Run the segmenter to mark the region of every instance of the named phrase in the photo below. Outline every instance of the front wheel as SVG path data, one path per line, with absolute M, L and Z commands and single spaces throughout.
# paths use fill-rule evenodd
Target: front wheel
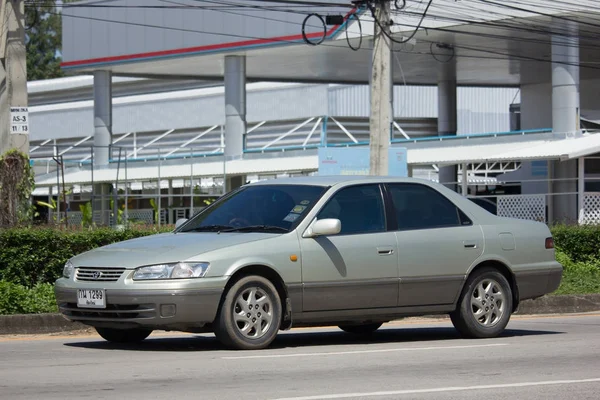
M 119 343 L 135 343 L 140 342 L 147 338 L 152 332 L 152 330 L 144 329 L 124 329 L 102 328 L 97 327 L 96 330 L 99 335 L 104 339 L 110 342 Z
M 222 343 L 231 348 L 242 350 L 254 350 L 268 347 L 275 338 L 279 330 L 282 313 L 282 304 L 278 293 L 274 285 L 267 279 L 261 276 L 248 276 L 240 279 L 227 291 L 215 321 L 215 335 Z
M 488 338 L 495 337 L 502 333 L 509 321 L 512 310 L 513 301 L 511 288 L 506 278 L 497 270 L 493 268 L 483 268 L 470 275 L 464 288 L 456 310 L 450 314 L 452 323 L 462 336 L 473 338 Z

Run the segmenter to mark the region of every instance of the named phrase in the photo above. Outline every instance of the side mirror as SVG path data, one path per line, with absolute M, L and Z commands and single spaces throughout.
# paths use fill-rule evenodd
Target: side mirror
M 180 227 L 182 225 L 188 221 L 189 220 L 185 218 L 181 218 L 176 221 L 176 229 Z
M 341 229 L 341 221 L 338 219 L 322 219 L 316 221 L 309 229 L 307 232 L 307 237 L 325 236 L 330 235 L 335 235 L 340 233 Z

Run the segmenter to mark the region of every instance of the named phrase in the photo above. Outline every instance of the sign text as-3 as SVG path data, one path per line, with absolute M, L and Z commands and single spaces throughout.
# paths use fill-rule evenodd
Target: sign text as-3
M 29 128 L 28 107 L 11 107 L 11 123 L 10 134 L 29 134 Z

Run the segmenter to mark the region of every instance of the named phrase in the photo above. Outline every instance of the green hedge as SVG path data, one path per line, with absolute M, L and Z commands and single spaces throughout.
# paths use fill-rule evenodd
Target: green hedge
M 62 273 L 63 266 L 67 260 L 73 256 L 107 244 L 158 233 L 154 228 L 136 229 L 120 231 L 104 228 L 89 230 L 63 230 L 51 228 L 17 228 L 0 231 L 0 280 L 19 284 L 30 288 L 40 283 L 53 283 Z M 172 228 L 163 228 L 164 232 Z
M 56 311 L 52 287 L 55 280 L 61 276 L 64 264 L 70 257 L 107 244 L 172 230 L 172 227 L 163 227 L 160 231 L 153 227 L 139 227 L 123 231 L 101 228 L 91 230 L 73 229 L 68 230 L 46 227 L 44 228 L 21 228 L 0 230 L 0 314 L 51 312 Z M 573 294 L 600 293 L 600 226 L 554 226 L 552 230 L 557 249 L 557 259 L 565 268 L 561 287 L 553 294 Z
M 555 246 L 569 256 L 570 259 L 577 262 L 600 259 L 600 226 L 576 226 L 558 225 L 551 228 L 552 233 L 555 241 Z
M 19 314 L 52 313 L 57 312 L 58 310 L 55 298 L 53 285 L 49 283 L 38 284 L 30 288 L 25 287 L 21 285 L 9 282 L 0 281 L 0 315 Z

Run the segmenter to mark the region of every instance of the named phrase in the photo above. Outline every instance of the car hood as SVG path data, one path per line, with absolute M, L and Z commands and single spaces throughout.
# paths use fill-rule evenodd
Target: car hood
M 101 247 L 76 256 L 71 260 L 76 267 L 82 266 L 95 267 L 116 267 L 135 268 L 146 265 L 183 261 L 207 252 L 250 242 L 271 238 L 277 235 L 266 233 L 203 233 L 193 232 L 189 233 L 169 233 L 153 235 L 120 242 Z

